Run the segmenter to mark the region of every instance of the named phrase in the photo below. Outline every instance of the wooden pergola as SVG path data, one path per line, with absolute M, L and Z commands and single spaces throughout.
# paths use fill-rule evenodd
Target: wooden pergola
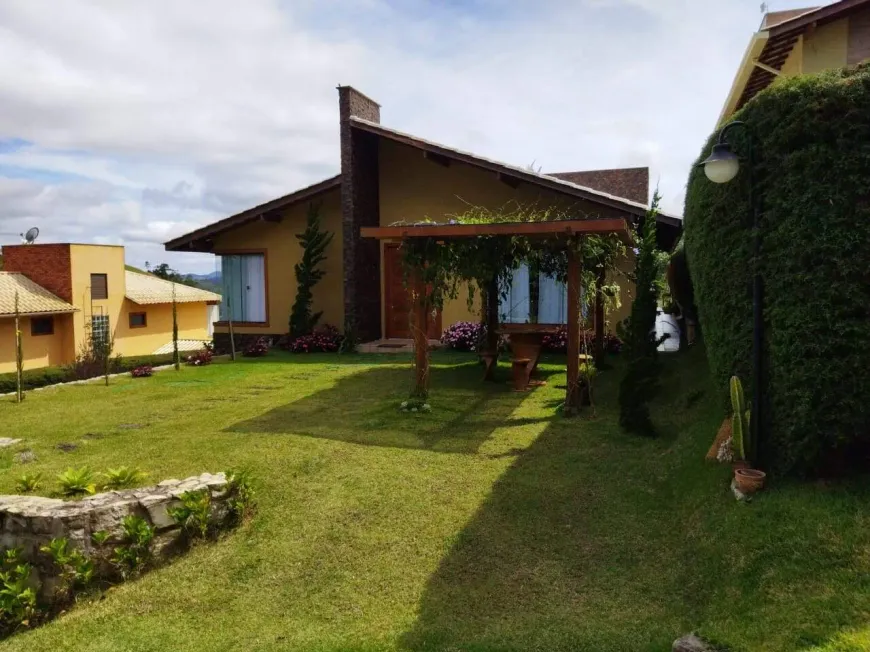
M 579 411 L 581 404 L 579 380 L 580 350 L 581 290 L 580 286 L 581 262 L 575 252 L 576 240 L 588 235 L 617 234 L 627 245 L 632 242 L 631 233 L 625 219 L 604 219 L 562 220 L 556 221 L 477 224 L 445 224 L 429 223 L 361 228 L 361 236 L 386 241 L 399 241 L 415 238 L 429 238 L 441 241 L 484 236 L 522 236 L 527 238 L 563 242 L 567 255 L 567 338 L 567 381 L 565 414 L 573 414 Z M 418 384 L 427 382 L 429 370 L 428 341 L 426 331 L 427 313 L 426 288 L 423 282 L 418 278 L 413 280 L 415 301 L 412 313 L 416 371 Z M 498 318 L 497 301 L 497 287 L 488 291 L 486 318 L 488 333 L 493 338 L 497 325 Z M 595 307 L 596 337 L 599 346 L 603 339 L 603 302 L 598 294 Z

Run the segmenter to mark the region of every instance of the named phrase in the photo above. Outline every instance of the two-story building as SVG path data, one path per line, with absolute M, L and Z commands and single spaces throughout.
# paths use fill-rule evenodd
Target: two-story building
M 125 269 L 124 247 L 116 246 L 76 244 L 30 244 L 3 247 L 3 270 L 0 274 L 0 373 L 15 371 L 15 299 L 17 295 L 25 369 L 69 364 L 87 342 L 112 338 L 114 355 L 135 356 L 167 352 L 172 339 L 172 302 L 176 302 L 179 333 L 182 350 L 202 349 L 202 342 L 211 339 L 211 327 L 221 295 L 158 278 L 152 275 Z

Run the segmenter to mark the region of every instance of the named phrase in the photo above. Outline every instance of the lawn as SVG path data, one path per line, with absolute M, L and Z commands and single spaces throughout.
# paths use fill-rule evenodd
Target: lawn
M 859 483 L 778 484 L 749 505 L 736 503 L 727 491 L 728 470 L 701 461 L 722 417 L 722 397 L 709 386 L 702 350 L 667 358 L 666 389 L 654 412 L 663 436 L 653 441 L 623 435 L 615 425 L 616 368 L 599 376 L 597 417 L 566 420 L 554 414 L 565 387 L 563 366 L 543 364 L 550 385 L 526 394 L 513 393 L 506 383 L 481 384 L 481 372 L 468 355 L 435 355 L 431 414 L 401 414 L 396 409 L 412 383 L 408 358 L 392 356 L 285 355 L 162 372 L 149 379 L 114 378 L 111 386 L 79 385 L 31 393 L 20 407 L 0 397 L 1 435 L 23 437 L 39 459 L 26 467 L 12 461 L 12 451 L 0 456 L 0 492 L 14 493 L 15 478 L 26 468 L 52 478 L 66 467 L 86 465 L 95 470 L 133 464 L 148 472 L 153 481 L 239 467 L 251 469 L 258 480 L 259 510 L 252 521 L 217 543 L 199 547 L 173 563 L 79 605 L 53 623 L 0 643 L 2 650 L 184 651 L 275 650 L 523 650 L 666 651 L 675 637 L 695 629 L 738 650 L 862 650 L 870 648 L 870 491 Z M 55 448 L 61 442 L 77 446 L 70 453 Z

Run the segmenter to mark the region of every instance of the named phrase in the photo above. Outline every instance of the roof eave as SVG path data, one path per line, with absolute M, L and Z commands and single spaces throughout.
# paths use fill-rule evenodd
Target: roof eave
M 745 52 L 720 115 L 716 126 L 720 126 L 734 113 L 755 66 L 754 62 L 761 54 L 770 37 L 770 30 L 763 30 L 754 34 Z

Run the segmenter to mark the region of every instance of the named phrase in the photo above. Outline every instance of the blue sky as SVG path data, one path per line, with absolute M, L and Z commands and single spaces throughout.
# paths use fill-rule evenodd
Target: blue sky
M 381 103 L 383 124 L 519 166 L 534 162 L 546 171 L 649 165 L 670 211 L 681 213 L 687 170 L 714 124 L 748 40 L 761 21 L 757 0 L 277 0 L 153 1 L 145 3 L 57 0 L 47 12 L 40 3 L 0 3 L 0 243 L 17 241 L 15 234 L 39 225 L 41 242 L 76 241 L 126 244 L 130 264 L 166 261 L 184 271 L 212 271 L 211 256 L 165 253 L 162 241 L 338 172 L 337 83 L 353 85 Z M 770 3 L 772 11 L 800 6 L 785 0 Z

